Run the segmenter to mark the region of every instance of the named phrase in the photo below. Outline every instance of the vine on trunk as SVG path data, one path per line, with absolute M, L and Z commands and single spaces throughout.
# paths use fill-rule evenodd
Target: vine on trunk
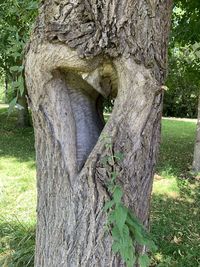
M 112 148 L 111 138 L 107 136 L 102 137 L 107 141 L 105 145 L 110 154 L 103 157 L 102 163 L 107 170 L 109 177 L 109 181 L 107 184 L 107 189 L 110 195 L 110 200 L 105 203 L 104 209 L 107 214 L 107 228 L 110 232 L 113 240 L 112 249 L 114 253 L 119 253 L 119 254 L 128 267 L 132 267 L 137 262 L 142 267 L 146 267 L 150 265 L 150 260 L 147 254 L 139 255 L 136 251 L 136 246 L 139 245 L 145 246 L 152 251 L 156 251 L 157 248 L 150 235 L 145 229 L 141 223 L 131 210 L 124 205 L 122 200 L 123 198 L 123 192 L 122 187 L 118 184 L 116 180 L 120 173 L 116 170 L 116 166 L 123 158 L 123 154 L 119 152 L 114 154 Z

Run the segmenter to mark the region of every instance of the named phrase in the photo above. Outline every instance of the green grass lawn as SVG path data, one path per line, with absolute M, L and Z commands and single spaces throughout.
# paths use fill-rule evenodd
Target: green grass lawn
M 164 119 L 162 122 L 162 141 L 160 151 L 160 155 L 154 182 L 152 202 L 151 225 L 151 231 L 159 248 L 154 258 L 155 266 L 172 267 L 200 267 L 200 215 L 199 211 L 200 203 L 200 190 L 198 176 L 194 178 L 189 171 L 191 166 L 193 153 L 195 132 L 196 126 L 194 122 L 188 122 Z
M 16 114 L 11 114 L 8 119 L 5 105 L 0 105 L 0 185 L 0 266 L 9 267 L 17 267 L 33 266 L 34 235 L 35 225 L 35 218 L 36 214 L 35 210 L 36 204 L 35 177 L 35 166 L 34 136 L 32 128 L 22 129 L 15 128 Z M 3 258 L 4 262 L 4 266 L 1 262 Z
M 152 258 L 152 266 L 175 267 L 200 267 L 200 215 L 198 211 L 200 204 L 200 198 L 199 183 L 197 178 L 195 179 L 189 171 L 191 165 L 195 132 L 195 123 L 171 120 L 164 119 L 162 123 L 162 139 L 160 155 L 155 178 L 152 198 L 151 227 L 152 234 L 158 247 L 158 251 Z M 14 124 L 16 117 L 13 113 L 7 120 L 5 106 L 0 105 L 0 215 L 0 266 L 9 267 L 29 267 L 33 266 L 34 233 L 35 221 L 36 198 L 35 181 L 35 166 L 34 135 L 32 127 L 23 130 L 15 128 Z

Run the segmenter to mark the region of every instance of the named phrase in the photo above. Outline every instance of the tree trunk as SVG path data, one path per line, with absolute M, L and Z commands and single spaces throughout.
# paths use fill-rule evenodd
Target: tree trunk
M 5 75 L 5 101 L 3 102 L 7 103 L 8 101 L 8 78 L 6 72 Z
M 19 105 L 17 121 L 17 126 L 21 128 L 28 127 L 30 127 L 31 123 L 30 125 L 30 119 L 29 114 L 28 105 L 26 97 L 26 92 L 22 93 L 24 94 L 18 96 L 18 98 L 17 102 Z
M 196 136 L 194 150 L 193 162 L 193 166 L 192 167 L 194 172 L 196 173 L 200 172 L 200 97 L 199 95 L 198 106 L 198 114 L 196 130 Z
M 106 215 L 103 209 L 105 202 L 110 197 L 107 188 L 110 173 L 114 170 L 111 162 L 106 166 L 101 162 L 112 153 L 122 153 L 124 158 L 113 166 L 118 174 L 117 182 L 123 188 L 125 204 L 133 210 L 146 227 L 149 222 L 149 207 L 153 176 L 160 137 L 160 127 L 163 92 L 162 88 L 166 67 L 167 42 L 171 9 L 171 1 L 124 0 L 123 2 L 115 1 L 86 0 L 84 1 L 65 1 L 60 2 L 43 1 L 36 27 L 27 50 L 25 65 L 26 80 L 35 131 L 37 162 L 38 212 L 35 263 L 36 267 L 58 266 L 62 267 L 125 266 L 120 257 L 112 252 L 112 239 L 109 233 L 105 231 Z M 104 127 L 102 109 L 99 104 L 99 99 L 111 95 L 116 96 L 114 107 L 109 120 Z M 110 146 L 106 145 L 109 137 Z

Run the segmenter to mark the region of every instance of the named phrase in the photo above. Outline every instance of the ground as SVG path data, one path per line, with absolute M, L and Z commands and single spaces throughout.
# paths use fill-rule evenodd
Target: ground
M 191 166 L 195 132 L 195 121 L 187 121 L 172 119 L 163 119 L 162 124 L 162 139 L 159 160 L 155 177 L 152 198 L 151 225 L 151 233 L 158 247 L 157 253 L 152 256 L 152 266 L 175 267 L 200 267 L 200 217 L 198 210 L 200 203 L 200 193 L 198 176 L 196 177 L 189 171 Z M 29 267 L 33 266 L 33 259 L 36 199 L 34 135 L 32 127 L 23 130 L 15 128 L 15 123 L 16 117 L 14 112 L 7 118 L 6 106 L 1 104 L 0 109 L 0 215 L 0 266 L 17 267 Z

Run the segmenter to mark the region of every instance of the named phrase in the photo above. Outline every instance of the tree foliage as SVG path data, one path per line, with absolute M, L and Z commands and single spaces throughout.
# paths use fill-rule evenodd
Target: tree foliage
M 23 59 L 23 50 L 29 36 L 31 27 L 37 13 L 38 1 L 36 0 L 28 1 L 30 0 L 8 0 L 0 4 L 0 34 L 1 38 L 0 49 L 0 64 L 1 72 L 3 72 L 7 79 L 12 82 L 12 92 L 16 92 L 22 94 L 24 90 L 22 73 L 23 69 L 22 63 Z
M 197 117 L 197 108 L 199 91 L 200 83 L 200 63 L 199 59 L 195 57 L 193 50 L 188 47 L 181 48 L 170 49 L 169 66 L 169 73 L 168 77 L 167 82 L 168 89 L 165 94 L 164 107 L 163 112 L 165 116 L 180 117 L 188 117 L 193 118 Z
M 169 54 L 169 73 L 167 81 L 168 90 L 165 94 L 164 107 L 164 116 L 185 117 L 197 117 L 197 107 L 200 82 L 200 58 L 198 54 L 200 38 L 200 2 L 193 0 L 190 1 L 186 0 L 176 0 L 175 3 L 173 15 Z
M 194 0 L 175 0 L 175 7 L 173 15 L 173 36 L 175 41 L 177 42 L 182 46 L 190 44 L 192 44 L 200 42 L 200 1 Z

